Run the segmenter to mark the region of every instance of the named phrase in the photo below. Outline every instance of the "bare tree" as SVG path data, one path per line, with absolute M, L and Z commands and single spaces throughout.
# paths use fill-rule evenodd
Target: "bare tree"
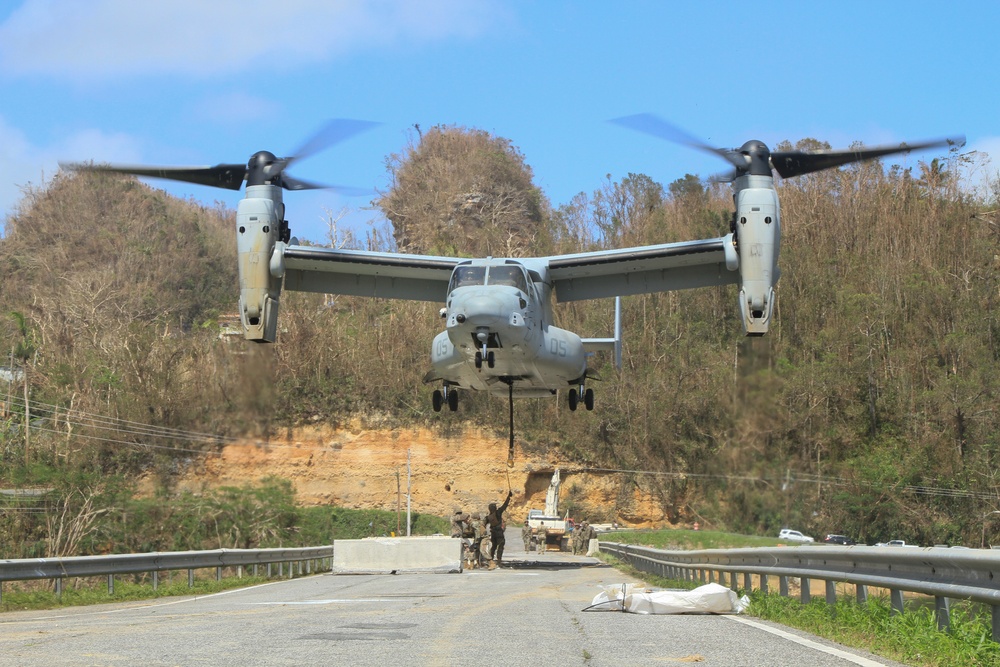
M 96 507 L 95 499 L 102 495 L 103 489 L 96 487 L 81 488 L 72 490 L 59 500 L 54 511 L 46 515 L 47 530 L 46 549 L 47 557 L 51 558 L 78 555 L 82 540 L 94 531 L 99 518 L 110 511 L 109 507 Z

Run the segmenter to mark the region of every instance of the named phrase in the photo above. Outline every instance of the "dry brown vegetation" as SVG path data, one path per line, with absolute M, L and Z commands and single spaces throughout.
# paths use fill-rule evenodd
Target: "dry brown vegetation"
M 509 140 L 493 136 L 484 131 L 438 125 L 423 133 L 415 125 L 419 141 L 410 143 L 402 153 L 389 156 L 387 165 L 391 178 L 390 189 L 379 198 L 378 205 L 392 224 L 396 243 L 400 251 L 428 254 L 511 257 L 520 257 L 544 247 L 547 234 L 547 202 L 532 182 L 532 171 L 516 147 Z
M 990 210 L 997 193 L 974 197 L 957 187 L 955 152 L 910 170 L 873 162 L 781 182 L 784 238 L 776 325 L 765 339 L 743 339 L 732 288 L 630 297 L 624 301 L 625 367 L 620 373 L 598 357 L 597 410 L 570 413 L 560 400 L 521 401 L 517 406 L 519 436 L 526 450 L 558 447 L 584 465 L 622 470 L 627 482 L 656 490 L 673 520 L 696 517 L 717 528 L 768 533 L 787 523 L 808 531 L 843 532 L 868 541 L 900 536 L 914 542 L 978 544 L 985 514 L 1000 507 L 1000 417 L 996 412 L 998 344 L 997 218 Z M 287 293 L 282 296 L 281 341 L 271 348 L 219 340 L 216 316 L 235 309 L 232 212 L 176 201 L 129 178 L 61 175 L 43 191 L 30 192 L 0 241 L 0 339 L 26 361 L 32 400 L 55 407 L 26 457 L 16 409 L 9 412 L 1 440 L 5 482 L 24 482 L 46 470 L 75 465 L 117 474 L 156 467 L 167 486 L 182 449 L 209 446 L 122 432 L 120 440 L 165 448 L 151 449 L 85 439 L 86 425 L 64 416 L 70 408 L 133 422 L 219 434 L 258 433 L 305 421 L 336 423 L 357 415 L 402 424 L 420 422 L 451 430 L 464 421 L 505 431 L 506 402 L 469 396 L 456 415 L 430 412 L 430 387 L 421 385 L 430 339 L 439 330 L 438 305 Z M 731 193 L 688 176 L 665 187 L 637 173 L 551 211 L 519 152 L 507 141 L 473 129 L 435 128 L 388 162 L 393 181 L 378 203 L 394 226 L 395 248 L 422 252 L 508 255 L 565 252 L 718 236 L 728 229 Z M 558 307 L 558 324 L 592 337 L 611 333 L 612 303 L 593 302 Z

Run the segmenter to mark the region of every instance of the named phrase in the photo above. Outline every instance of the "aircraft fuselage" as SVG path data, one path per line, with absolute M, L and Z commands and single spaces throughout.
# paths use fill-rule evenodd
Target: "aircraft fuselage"
M 456 267 L 449 289 L 444 316 L 447 328 L 435 337 L 431 350 L 432 374 L 449 386 L 491 392 L 506 396 L 512 386 L 515 396 L 549 396 L 559 389 L 583 382 L 587 367 L 582 339 L 574 333 L 553 326 L 548 287 L 545 283 L 544 268 L 532 271 L 518 261 L 488 258 L 484 260 L 474 260 Z

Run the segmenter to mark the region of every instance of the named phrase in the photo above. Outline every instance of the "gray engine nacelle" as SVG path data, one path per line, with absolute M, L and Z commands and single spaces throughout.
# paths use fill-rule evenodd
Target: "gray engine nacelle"
M 282 277 L 274 277 L 269 268 L 272 254 L 281 234 L 281 224 L 284 218 L 284 209 L 280 187 L 268 185 L 247 186 L 246 198 L 239 202 L 237 210 L 237 242 L 240 295 L 239 302 L 240 316 L 246 339 L 257 342 L 275 342 L 277 333 L 277 323 Z
M 774 287 L 779 278 L 778 259 L 780 244 L 780 205 L 770 177 L 747 175 L 737 179 L 736 208 L 736 231 L 739 248 L 739 268 L 741 276 L 741 288 L 739 294 L 739 308 L 742 316 L 745 333 L 749 336 L 761 336 L 767 333 L 773 315 L 775 294 Z

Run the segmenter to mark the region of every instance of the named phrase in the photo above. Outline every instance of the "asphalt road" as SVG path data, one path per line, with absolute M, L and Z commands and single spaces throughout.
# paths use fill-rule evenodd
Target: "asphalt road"
M 640 665 L 697 662 L 728 667 L 770 665 L 851 666 L 896 664 L 799 633 L 744 617 L 701 615 L 651 616 L 584 610 L 603 586 L 634 581 L 595 559 L 558 553 L 524 554 L 518 530 L 510 530 L 506 566 L 493 571 L 477 570 L 460 574 L 344 575 L 323 574 L 211 595 L 56 610 L 0 613 L 0 666 L 83 665 L 263 665 L 349 664 L 355 666 L 424 665 Z

